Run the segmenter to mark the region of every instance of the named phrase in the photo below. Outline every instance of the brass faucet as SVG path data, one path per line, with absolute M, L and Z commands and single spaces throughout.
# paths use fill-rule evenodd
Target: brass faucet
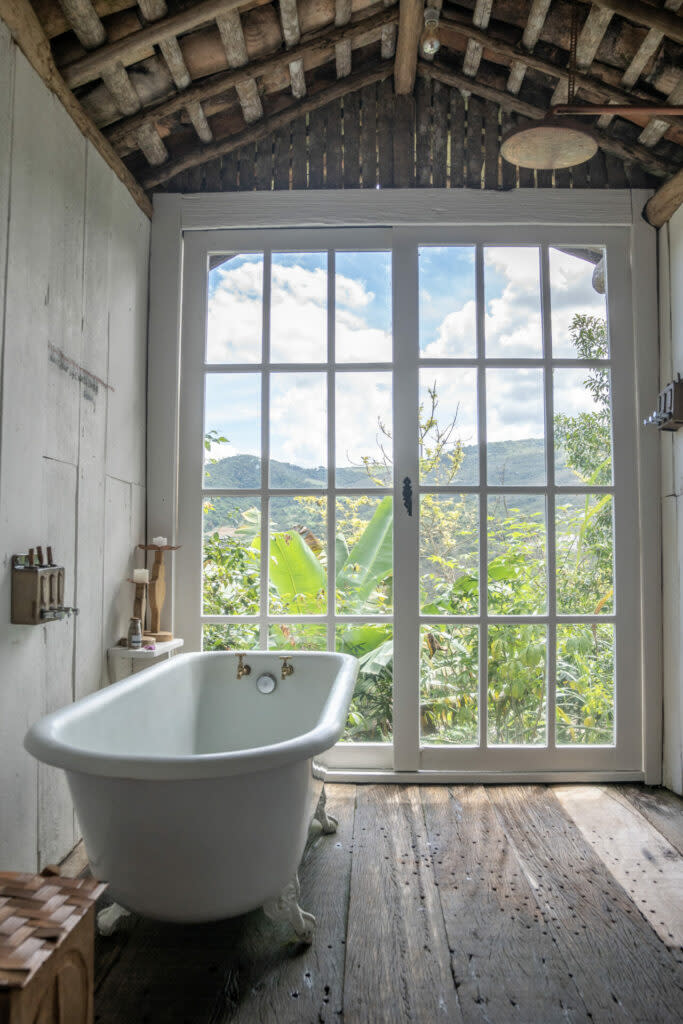
M 281 673 L 281 677 L 283 680 L 294 673 L 294 669 L 293 665 L 289 664 L 289 657 L 282 657 L 282 655 L 280 659 L 282 662 Z
M 242 677 L 251 673 L 251 666 L 245 663 L 244 664 L 245 653 L 238 653 L 238 658 L 237 679 L 241 679 Z

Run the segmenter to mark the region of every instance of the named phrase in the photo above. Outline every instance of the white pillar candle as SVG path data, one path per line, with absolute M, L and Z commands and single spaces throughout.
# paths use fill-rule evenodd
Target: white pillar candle
M 160 547 L 167 545 L 167 538 L 162 536 L 152 538 L 152 544 L 156 545 Z
M 133 582 L 137 584 L 140 583 L 149 583 L 149 570 L 145 569 L 134 569 L 133 574 Z

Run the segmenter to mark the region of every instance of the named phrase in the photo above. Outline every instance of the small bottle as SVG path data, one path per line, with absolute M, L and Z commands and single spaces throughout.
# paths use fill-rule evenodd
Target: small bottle
M 130 620 L 128 632 L 128 647 L 132 649 L 140 649 L 142 646 L 142 630 L 141 619 L 138 617 L 132 617 Z

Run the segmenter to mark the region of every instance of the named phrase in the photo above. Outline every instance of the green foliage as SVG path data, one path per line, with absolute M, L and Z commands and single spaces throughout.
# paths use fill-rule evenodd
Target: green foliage
M 421 610 L 437 621 L 422 630 L 420 657 L 420 715 L 423 740 L 429 743 L 477 744 L 479 731 L 479 628 L 437 622 L 440 615 L 477 615 L 480 600 L 487 600 L 490 614 L 533 617 L 548 611 L 545 503 L 532 495 L 520 498 L 509 508 L 503 497 L 489 505 L 487 527 L 489 555 L 485 595 L 480 594 L 478 502 L 465 496 L 424 495 L 421 504 Z M 325 613 L 327 588 L 327 515 L 335 514 L 335 602 L 339 614 L 379 615 L 392 611 L 393 515 L 391 497 L 342 496 L 332 511 L 322 497 L 277 498 L 271 502 L 268 603 L 271 614 L 299 616 Z M 547 634 L 544 625 L 514 623 L 489 627 L 487 658 L 488 744 L 540 744 L 546 741 Z M 612 743 L 614 726 L 614 638 L 612 624 L 558 624 L 556 648 L 556 723 L 558 744 Z M 556 511 L 557 610 L 561 615 L 599 614 L 613 609 L 613 536 L 611 495 L 571 495 Z M 216 499 L 205 507 L 203 610 L 208 615 L 257 615 L 260 567 L 259 512 L 244 499 Z M 391 738 L 393 723 L 393 628 L 390 622 L 337 627 L 336 649 L 358 656 L 360 668 L 345 735 L 348 740 L 384 742 Z M 602 485 L 612 482 L 609 377 L 605 369 L 586 367 L 584 385 L 595 401 L 593 412 L 554 417 L 555 438 L 562 455 L 555 475 L 558 483 Z M 435 388 L 420 416 L 420 477 L 431 482 L 477 482 L 476 448 L 464 448 L 454 435 L 455 422 L 440 426 Z M 544 442 L 532 439 L 488 445 L 490 480 L 512 486 L 544 466 Z M 213 487 L 259 486 L 260 461 L 247 455 L 207 464 L 206 473 Z M 270 626 L 270 644 L 287 649 L 324 649 L 326 626 L 295 620 Z M 593 360 L 607 356 L 606 324 L 597 317 L 576 315 L 571 323 L 571 337 L 578 356 Z M 205 626 L 204 649 L 257 645 L 257 626 Z M 327 472 L 274 463 L 270 482 L 293 489 L 325 485 Z M 368 486 L 368 476 L 384 479 L 392 467 L 383 450 L 379 458 L 346 470 L 340 486 Z M 226 439 L 210 436 L 207 450 Z

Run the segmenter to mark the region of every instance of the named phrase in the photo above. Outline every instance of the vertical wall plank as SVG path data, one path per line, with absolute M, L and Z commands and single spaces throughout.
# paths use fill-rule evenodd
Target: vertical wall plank
M 326 142 L 326 166 L 327 170 L 326 181 L 326 188 L 341 188 L 343 181 L 343 170 L 342 163 L 343 151 L 342 126 L 342 115 L 341 100 L 327 105 L 326 110 L 327 119 Z
M 499 108 L 497 104 L 487 100 L 484 111 L 484 146 L 485 154 L 484 177 L 484 187 L 488 189 L 496 189 L 498 185 L 499 141 L 498 137 L 499 127 Z
M 274 188 L 278 190 L 288 190 L 290 185 L 290 130 L 289 126 L 283 126 L 273 137 L 274 156 L 273 161 L 273 166 Z
M 254 168 L 256 152 L 256 147 L 253 143 L 241 147 L 239 151 L 239 186 L 240 190 L 252 190 L 254 187 Z
M 415 134 L 415 99 L 410 95 L 402 95 L 394 97 L 394 126 L 393 135 L 394 157 L 394 186 L 398 188 L 414 187 L 415 181 L 414 142 Z
M 467 188 L 481 189 L 481 182 L 483 162 L 482 130 L 483 124 L 484 102 L 477 97 L 470 95 L 467 102 L 467 124 L 466 143 L 467 149 L 466 182 Z
M 204 165 L 204 189 L 208 192 L 219 192 L 221 189 L 221 157 L 217 157 Z
M 360 145 L 360 159 L 362 174 L 362 188 L 374 188 L 377 182 L 377 119 L 376 84 L 364 87 L 361 96 L 361 107 L 362 121 Z
M 344 136 L 343 183 L 345 188 L 356 188 L 360 186 L 360 96 L 357 92 L 346 96 L 343 102 L 343 130 Z
M 224 156 L 222 161 L 221 176 L 221 189 L 224 191 L 236 191 L 238 187 L 238 160 L 236 152 L 233 152 Z
M 606 187 L 607 181 L 607 177 L 605 159 L 602 150 L 598 149 L 595 155 L 589 162 L 588 166 L 589 170 L 590 184 L 591 188 L 602 188 Z
M 466 128 L 465 123 L 465 106 L 463 97 L 459 90 L 450 91 L 450 177 L 449 182 L 451 188 L 462 188 L 465 182 L 464 173 L 465 137 Z
M 431 165 L 432 161 L 431 150 L 432 117 L 431 102 L 431 80 L 419 76 L 415 84 L 416 136 L 415 144 L 416 154 L 416 183 L 418 187 L 429 187 L 431 180 Z
M 377 124 L 378 180 L 382 188 L 389 188 L 393 186 L 394 180 L 393 145 L 393 88 L 391 80 L 386 80 L 378 84 L 377 101 L 378 105 Z
M 308 120 L 309 154 L 309 187 L 313 189 L 319 189 L 324 187 L 325 177 L 326 127 L 326 108 L 320 108 L 310 112 Z
M 448 98 L 447 89 L 441 82 L 433 81 L 432 86 L 433 94 L 432 103 L 433 113 L 432 156 L 432 183 L 434 187 L 443 188 L 447 183 L 448 116 Z
M 508 189 L 515 188 L 517 180 L 517 170 L 515 166 L 501 156 L 502 187 Z M 501 111 L 501 140 L 516 126 L 516 116 L 506 111 Z
M 572 174 L 572 183 L 574 188 L 588 188 L 588 163 L 583 163 L 573 167 L 571 170 Z
M 297 118 L 292 127 L 292 189 L 307 189 L 307 169 L 308 159 L 305 118 Z
M 11 154 L 12 133 L 11 128 L 14 85 L 14 48 L 10 34 L 4 23 L 0 20 L 0 369 L 2 365 L 4 340 L 5 282 L 9 215 Z
M 261 191 L 270 191 L 272 184 L 272 139 L 270 138 L 258 141 L 255 166 L 255 188 Z
M 565 168 L 563 169 L 557 169 L 554 173 L 555 188 L 566 188 L 570 187 L 571 181 L 571 168 Z
M 624 167 L 623 162 L 611 154 L 605 154 L 605 161 L 607 177 L 607 183 L 610 188 L 620 189 L 629 187 Z
M 537 187 L 542 188 L 551 188 L 553 184 L 553 170 L 537 170 L 536 175 L 537 183 Z

